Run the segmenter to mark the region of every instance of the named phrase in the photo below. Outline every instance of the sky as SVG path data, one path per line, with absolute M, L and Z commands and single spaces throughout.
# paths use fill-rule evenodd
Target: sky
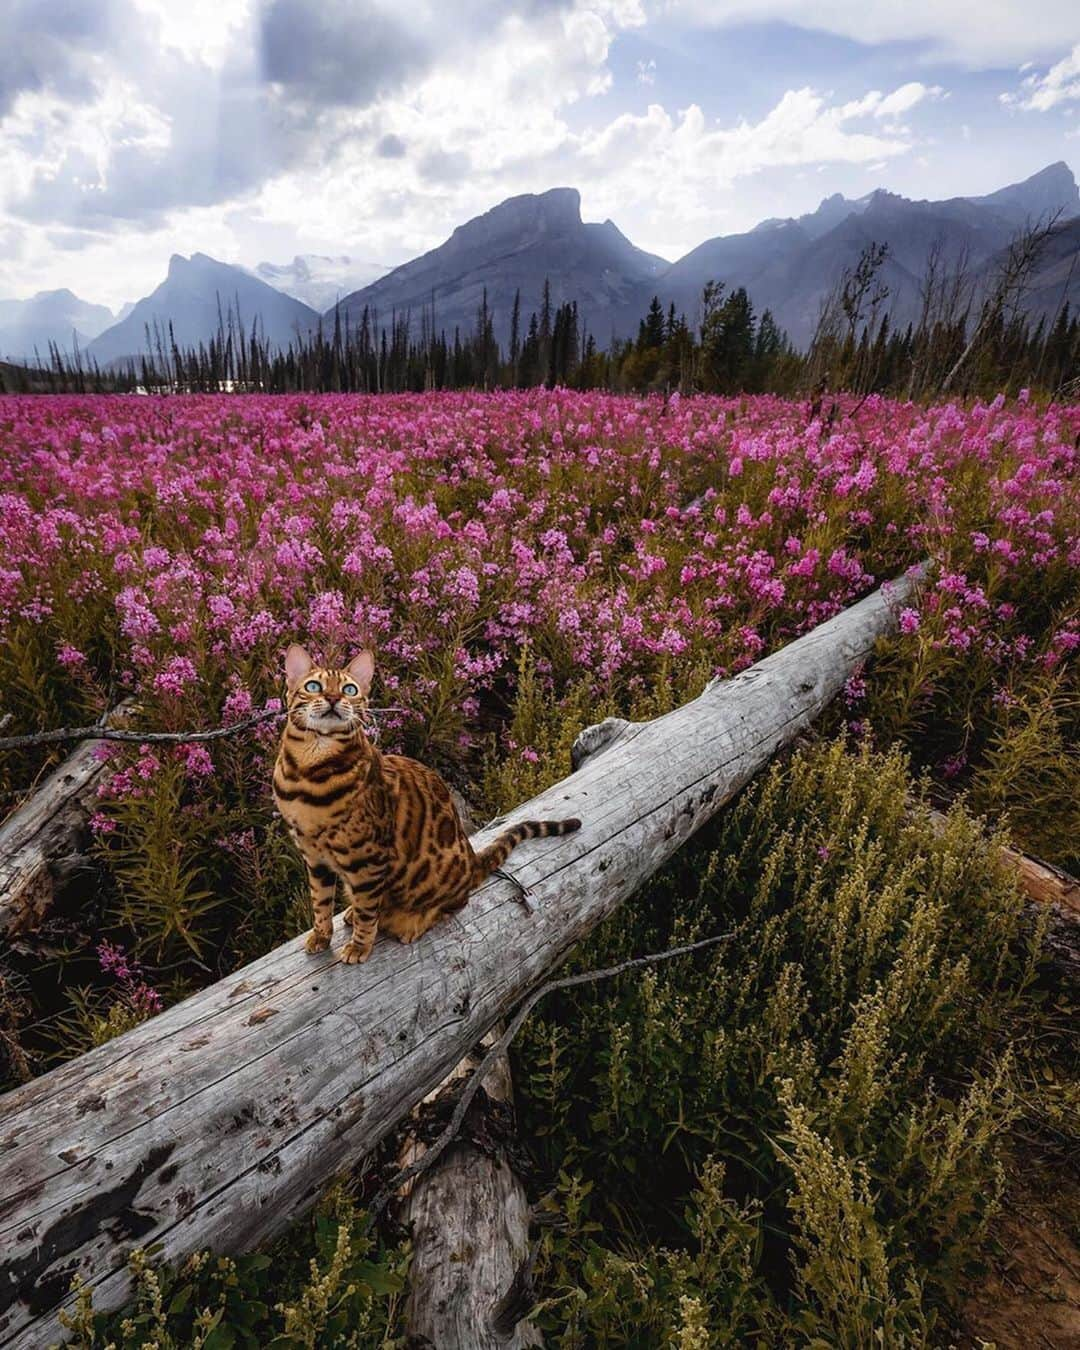
M 458 224 L 515 194 L 576 185 L 586 220 L 612 219 L 637 245 L 673 260 L 710 236 L 746 230 L 763 218 L 801 214 L 836 190 L 855 198 L 881 186 L 917 199 L 982 194 L 1062 159 L 1080 171 L 1080 15 L 1074 0 L 889 0 L 706 0 L 280 0 L 4 0 L 4 44 L 0 49 L 0 298 L 64 287 L 115 310 L 163 281 L 170 254 L 200 251 L 234 263 L 285 262 L 298 253 L 347 254 L 367 267 L 392 266 L 441 243 Z

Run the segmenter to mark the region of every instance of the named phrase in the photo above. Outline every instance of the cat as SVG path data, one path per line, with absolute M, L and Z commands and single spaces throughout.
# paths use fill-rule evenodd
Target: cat
M 380 928 L 408 944 L 420 937 L 442 916 L 462 909 L 471 893 L 524 840 L 569 834 L 580 828 L 580 820 L 520 822 L 504 832 L 478 854 L 474 852 L 443 780 L 435 771 L 409 757 L 381 753 L 364 733 L 375 659 L 365 649 L 344 668 L 317 668 L 303 647 L 293 644 L 286 653 L 287 716 L 273 775 L 274 801 L 306 863 L 314 920 L 306 950 L 315 954 L 330 946 L 337 880 L 344 882 L 352 934 L 340 956 L 348 965 L 367 961 Z

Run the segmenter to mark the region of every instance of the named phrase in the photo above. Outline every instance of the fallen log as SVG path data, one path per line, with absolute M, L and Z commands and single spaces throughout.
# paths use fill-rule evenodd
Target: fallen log
M 96 757 L 101 740 L 84 741 L 0 827 L 0 936 L 10 937 L 33 929 L 50 913 L 57 891 L 74 875 L 89 865 L 85 852 L 88 821 L 107 765 Z M 127 710 L 124 703 L 105 719 L 105 725 Z
M 480 848 L 512 820 L 577 815 L 584 825 L 573 835 L 526 844 L 511 860 L 516 881 L 493 875 L 462 910 L 409 947 L 381 939 L 366 966 L 344 966 L 332 952 L 309 957 L 302 936 L 113 1041 L 20 1088 L 0 1101 L 0 1346 L 29 1349 L 62 1337 L 57 1310 L 71 1303 L 71 1278 L 80 1276 L 100 1310 L 119 1307 L 131 1292 L 127 1255 L 132 1246 L 151 1247 L 171 1263 L 203 1247 L 235 1252 L 263 1243 L 311 1205 L 333 1174 L 363 1158 L 490 1028 L 822 710 L 888 631 L 918 582 L 910 574 L 879 590 L 728 682 L 714 681 L 699 698 L 641 727 L 632 738 L 473 836 Z M 521 905 L 517 885 L 528 888 L 532 904 Z M 345 940 L 338 918 L 334 944 Z

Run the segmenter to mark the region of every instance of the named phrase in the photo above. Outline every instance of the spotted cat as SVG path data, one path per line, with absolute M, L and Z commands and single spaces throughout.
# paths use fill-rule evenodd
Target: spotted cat
M 524 840 L 568 834 L 580 828 L 580 820 L 520 822 L 476 854 L 461 824 L 445 783 L 435 771 L 408 757 L 381 753 L 364 732 L 375 661 L 370 651 L 363 651 L 343 669 L 316 668 L 308 652 L 294 643 L 286 652 L 287 718 L 273 774 L 274 801 L 306 863 L 315 921 L 305 947 L 314 954 L 330 945 L 337 881 L 343 881 L 352 933 L 340 956 L 348 964 L 367 961 L 380 927 L 406 944 L 415 941 L 441 917 L 463 908 L 473 890 Z

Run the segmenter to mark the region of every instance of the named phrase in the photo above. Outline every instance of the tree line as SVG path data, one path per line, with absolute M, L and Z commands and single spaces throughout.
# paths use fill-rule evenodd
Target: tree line
M 1080 316 L 1064 299 L 1053 319 L 1033 318 L 1025 306 L 1034 266 L 1057 220 L 1021 231 L 991 277 L 979 277 L 963 255 L 947 259 L 943 245 L 931 247 L 920 286 L 918 316 L 901 327 L 892 323 L 886 274 L 888 244 L 870 242 L 854 265 L 844 270 L 824 302 L 807 349 L 798 351 L 767 308 L 759 315 L 746 288 L 707 282 L 694 321 L 654 296 L 635 337 L 600 346 L 574 301 L 555 302 L 546 279 L 540 306 L 524 319 L 520 290 L 514 295 L 506 347 L 496 339 L 496 317 L 485 290 L 470 330 L 439 328 L 433 299 L 416 317 L 410 310 L 386 318 L 367 305 L 356 321 L 339 307 L 329 322 L 279 348 L 264 336 L 257 321 L 246 329 L 236 307 L 219 308 L 217 331 L 208 341 L 182 348 L 169 325 L 146 328 L 144 355 L 104 370 L 77 350 L 70 356 L 54 345 L 33 367 L 0 367 L 0 392 L 188 391 L 193 392 L 399 392 L 444 389 L 506 389 L 561 386 L 629 392 L 820 394 L 828 390 L 923 399 L 1015 393 L 1024 387 L 1061 400 L 1080 396 Z

